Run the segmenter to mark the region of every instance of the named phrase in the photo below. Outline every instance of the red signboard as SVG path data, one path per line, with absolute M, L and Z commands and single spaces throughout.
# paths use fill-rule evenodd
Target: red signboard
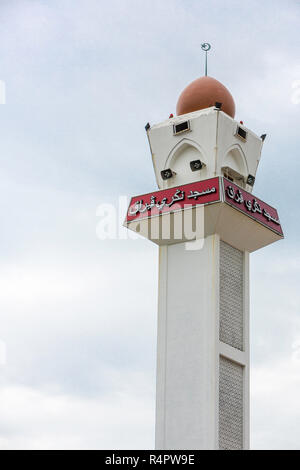
M 173 188 L 157 191 L 143 195 L 132 197 L 126 217 L 126 222 L 129 222 L 173 212 L 201 205 L 205 205 L 218 202 L 224 202 L 272 230 L 283 237 L 283 232 L 280 223 L 276 209 L 275 209 L 227 179 L 219 177 L 212 178 L 179 186 Z
M 158 215 L 172 212 L 186 208 L 220 201 L 221 196 L 220 189 L 220 182 L 218 177 L 200 181 L 168 189 L 157 191 L 143 195 L 132 197 L 127 214 L 126 221 L 128 222 Z
M 282 236 L 283 236 L 283 232 L 281 226 L 278 215 L 277 210 L 267 204 L 256 197 L 225 178 L 223 178 L 224 194 L 224 201 L 231 206 L 254 219 Z

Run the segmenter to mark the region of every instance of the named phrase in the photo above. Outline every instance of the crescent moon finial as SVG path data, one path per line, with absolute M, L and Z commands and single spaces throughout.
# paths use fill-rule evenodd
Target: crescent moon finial
M 205 53 L 205 76 L 207 76 L 207 52 L 211 49 L 211 45 L 208 43 L 203 43 L 201 44 L 201 48 Z

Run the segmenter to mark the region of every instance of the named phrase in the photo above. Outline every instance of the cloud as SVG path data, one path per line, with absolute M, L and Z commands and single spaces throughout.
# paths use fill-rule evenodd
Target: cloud
M 239 118 L 255 132 L 268 132 L 254 193 L 278 208 L 287 239 L 251 256 L 251 307 L 253 443 L 255 447 L 296 447 L 299 384 L 295 354 L 292 349 L 299 339 L 299 307 L 298 188 L 299 106 L 291 102 L 292 82 L 300 78 L 296 58 L 299 52 L 298 31 L 299 5 L 295 2 L 266 1 L 247 4 L 232 0 L 226 4 L 170 0 L 142 3 L 138 0 L 102 2 L 97 1 L 55 0 L 50 3 L 22 0 L 1 3 L 1 15 L 5 20 L 0 32 L 1 80 L 5 80 L 7 104 L 0 108 L 0 209 L 1 213 L 0 268 L 1 338 L 7 345 L 7 365 L 0 368 L 0 448 L 113 448 L 154 447 L 154 397 L 157 297 L 157 248 L 144 240 L 99 241 L 96 237 L 96 209 L 100 203 L 114 203 L 120 195 L 143 194 L 156 188 L 144 123 L 161 121 L 174 111 L 178 95 L 187 83 L 203 73 L 202 40 L 210 41 L 213 47 L 209 59 L 209 73 L 225 83 L 235 96 Z M 289 406 L 283 406 L 283 393 L 288 393 Z
M 0 432 L 0 449 L 126 449 L 133 448 L 140 449 L 153 447 L 154 438 L 153 434 L 154 426 L 154 396 L 149 393 L 152 388 L 152 384 L 148 382 L 146 377 L 141 374 L 128 373 L 123 375 L 118 374 L 119 388 L 118 393 L 114 392 L 104 398 L 92 399 L 57 393 L 53 390 L 47 391 L 21 386 L 3 386 L 0 391 L 0 413 L 1 417 Z M 130 387 L 124 387 L 125 383 L 130 383 Z
M 55 383 L 59 389 L 78 394 L 100 394 L 107 390 L 111 384 L 110 369 L 119 368 L 125 370 L 147 370 L 151 376 L 155 367 L 157 280 L 156 263 L 152 262 L 156 254 L 156 248 L 145 246 L 145 241 L 124 241 L 119 242 L 99 241 L 99 247 L 77 254 L 71 250 L 63 252 L 61 247 L 57 247 L 54 253 L 52 245 L 47 257 L 43 252 L 41 259 L 34 252 L 13 264 L 2 265 L 0 272 L 3 287 L 0 297 L 2 311 L 5 312 L 5 319 L 2 323 L 1 338 L 7 345 L 7 358 L 6 375 L 14 381 L 29 385 L 42 386 Z M 141 273 L 140 262 L 143 258 L 143 272 Z
M 250 319 L 252 343 L 253 347 L 252 356 L 255 365 L 264 361 L 279 360 L 282 356 L 287 357 L 292 345 L 300 333 L 300 319 L 299 310 L 300 300 L 298 288 L 300 277 L 300 258 L 293 253 L 287 253 L 279 243 L 251 255 L 250 263 L 251 269 L 251 300 L 250 305 L 251 315 Z
M 263 363 L 252 368 L 251 379 L 251 415 L 252 431 L 251 448 L 256 449 L 271 449 L 275 450 L 284 449 L 300 449 L 299 436 L 300 408 L 299 401 L 300 376 L 299 335 L 298 340 L 293 346 L 294 351 L 288 356 L 278 359 L 271 363 Z

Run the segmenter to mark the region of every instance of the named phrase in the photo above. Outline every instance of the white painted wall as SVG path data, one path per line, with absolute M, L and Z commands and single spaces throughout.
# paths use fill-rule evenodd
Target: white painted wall
M 218 236 L 207 237 L 202 250 L 186 251 L 184 243 L 169 246 L 160 247 L 159 282 L 158 339 L 157 362 L 157 400 L 156 423 L 156 449 L 212 449 L 216 447 L 217 407 L 217 390 L 216 371 L 218 359 L 217 324 L 217 313 L 218 279 L 217 273 L 218 259 Z
M 191 251 L 186 250 L 184 243 L 160 247 L 159 262 L 159 295 L 158 318 L 157 369 L 156 413 L 156 449 L 218 449 L 219 382 L 219 355 L 221 354 L 245 366 L 244 411 L 245 416 L 244 427 L 244 447 L 247 448 L 249 443 L 249 337 L 248 319 L 249 300 L 248 291 L 248 253 L 245 254 L 245 303 L 244 307 L 245 323 L 245 351 L 241 352 L 219 341 L 219 250 L 220 240 L 218 235 L 211 235 L 205 239 L 202 249 Z

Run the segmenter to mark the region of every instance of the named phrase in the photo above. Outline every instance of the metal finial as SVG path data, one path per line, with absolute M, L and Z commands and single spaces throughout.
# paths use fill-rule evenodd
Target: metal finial
M 201 48 L 204 52 L 205 50 L 205 76 L 207 76 L 207 52 L 211 49 L 211 45 L 208 43 L 203 43 L 201 44 Z

